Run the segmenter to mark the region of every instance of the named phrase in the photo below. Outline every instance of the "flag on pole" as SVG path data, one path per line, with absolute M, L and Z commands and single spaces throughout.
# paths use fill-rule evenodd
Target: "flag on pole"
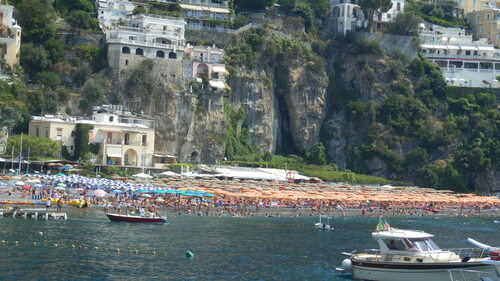
M 385 226 L 382 220 L 382 218 L 379 218 L 379 220 L 376 227 L 375 231 L 378 232 L 383 231 L 385 230 Z

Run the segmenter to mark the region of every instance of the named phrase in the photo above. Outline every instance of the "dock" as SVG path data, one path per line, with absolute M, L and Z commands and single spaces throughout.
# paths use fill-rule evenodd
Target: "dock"
M 5 211 L 0 211 L 0 217 L 7 216 L 11 216 L 14 218 L 21 217 L 27 219 L 25 218 L 30 218 L 39 219 L 39 218 L 47 220 L 67 220 L 67 213 L 47 212 L 45 208 L 38 208 L 20 209 L 16 209 L 14 208 L 13 210 Z

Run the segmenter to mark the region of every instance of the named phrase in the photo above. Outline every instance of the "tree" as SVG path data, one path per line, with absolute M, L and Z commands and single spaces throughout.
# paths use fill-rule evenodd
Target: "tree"
M 76 161 L 89 159 L 88 158 L 91 151 L 91 148 L 89 144 L 89 139 L 88 135 L 89 131 L 93 129 L 93 125 L 82 124 L 78 124 L 75 126 L 74 143 L 74 152 L 73 159 Z
M 392 1 L 390 0 L 360 0 L 358 3 L 359 7 L 360 6 L 363 11 L 365 17 L 368 21 L 369 26 L 370 28 L 374 19 L 374 16 L 377 16 L 379 20 L 381 20 L 382 14 L 390 10 L 392 6 Z
M 43 45 L 44 49 L 47 51 L 49 59 L 52 61 L 52 64 L 59 62 L 63 59 L 64 55 L 64 46 L 59 40 L 55 39 L 51 39 L 49 40 L 44 42 Z
M 56 29 L 54 23 L 54 19 L 57 18 L 56 14 L 49 0 L 17 0 L 15 5 L 20 14 L 18 18 L 19 24 L 23 29 L 23 34 L 22 38 L 24 42 L 28 42 L 41 43 L 55 36 Z
M 30 158 L 47 157 L 57 157 L 61 147 L 54 141 L 48 138 L 29 135 L 22 135 L 22 145 L 23 157 L 27 156 L 28 149 L 30 152 Z M 18 135 L 9 137 L 7 144 L 7 151 L 12 151 L 13 149 L 16 156 L 19 152 L 19 149 L 21 141 L 21 135 Z
M 410 12 L 406 12 L 404 13 L 398 13 L 398 14 L 391 25 L 388 28 L 389 33 L 400 35 L 414 36 L 417 35 L 419 23 L 423 21 L 420 17 Z
M 49 58 L 48 59 L 48 54 L 44 48 L 40 46 L 34 46 L 31 44 L 23 44 L 21 47 L 21 53 L 20 62 L 21 66 L 25 69 L 26 74 L 27 74 L 32 78 L 34 78 L 36 74 L 41 71 L 48 70 L 51 66 L 51 62 Z
M 98 20 L 90 15 L 88 12 L 79 10 L 80 11 L 72 11 L 69 16 L 67 20 L 72 26 L 82 29 L 89 30 L 94 30 L 98 28 L 99 27 Z
M 45 71 L 37 73 L 36 78 L 36 83 L 42 85 L 47 88 L 55 89 L 56 87 L 60 85 L 61 81 L 59 77 L 56 73 L 49 71 Z
M 247 9 L 264 9 L 274 4 L 275 2 L 275 0 L 235 0 L 235 5 L 240 8 Z
M 89 106 L 91 105 L 98 104 L 101 102 L 104 97 L 105 93 L 106 83 L 104 79 L 100 78 L 91 78 L 86 82 L 83 90 L 82 93 Z
M 309 164 L 325 165 L 328 163 L 327 162 L 325 154 L 325 148 L 322 143 L 319 143 L 310 151 L 306 153 L 306 158 Z

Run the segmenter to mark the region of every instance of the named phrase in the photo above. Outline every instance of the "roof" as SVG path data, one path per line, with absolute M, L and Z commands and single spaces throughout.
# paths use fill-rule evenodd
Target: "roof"
M 405 230 L 393 228 L 391 230 L 371 233 L 374 238 L 383 238 L 381 239 L 387 238 L 391 239 L 392 238 L 428 238 L 433 237 L 433 235 L 426 233 L 422 231 L 412 230 Z
M 202 6 L 185 4 L 179 4 L 179 5 L 182 9 L 189 10 L 203 11 L 207 11 L 215 13 L 225 13 L 229 14 L 231 12 L 227 9 L 223 8 L 218 8 Z

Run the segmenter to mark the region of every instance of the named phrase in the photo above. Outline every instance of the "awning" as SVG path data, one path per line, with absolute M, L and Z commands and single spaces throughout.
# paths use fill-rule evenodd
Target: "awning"
M 494 47 L 488 46 L 478 46 L 479 51 L 480 50 L 487 51 L 494 51 L 495 49 Z
M 473 46 L 460 46 L 460 49 L 465 50 L 477 50 L 477 47 Z
M 120 154 L 108 153 L 107 154 L 108 157 L 117 158 L 122 158 L 124 157 Z
M 204 9 L 200 6 L 192 5 L 183 4 L 179 4 L 179 6 L 183 9 L 192 10 L 196 10 L 201 11 Z
M 421 47 L 424 48 L 433 48 L 433 45 L 431 44 L 422 44 Z
M 448 47 L 447 45 L 448 49 L 453 50 L 457 50 L 460 48 L 458 46 L 454 45 L 448 45 Z
M 219 13 L 224 13 L 228 14 L 231 12 L 227 9 L 221 8 L 208 7 L 208 9 L 210 12 Z M 207 9 L 206 7 L 205 9 Z
M 226 86 L 224 82 L 220 81 L 216 81 L 210 80 L 209 82 L 210 86 L 215 88 L 222 89 L 226 88 Z
M 435 49 L 447 49 L 449 48 L 445 45 L 433 45 Z
M 213 72 L 221 73 L 225 73 L 227 72 L 224 66 L 214 66 L 212 70 L 213 70 Z

